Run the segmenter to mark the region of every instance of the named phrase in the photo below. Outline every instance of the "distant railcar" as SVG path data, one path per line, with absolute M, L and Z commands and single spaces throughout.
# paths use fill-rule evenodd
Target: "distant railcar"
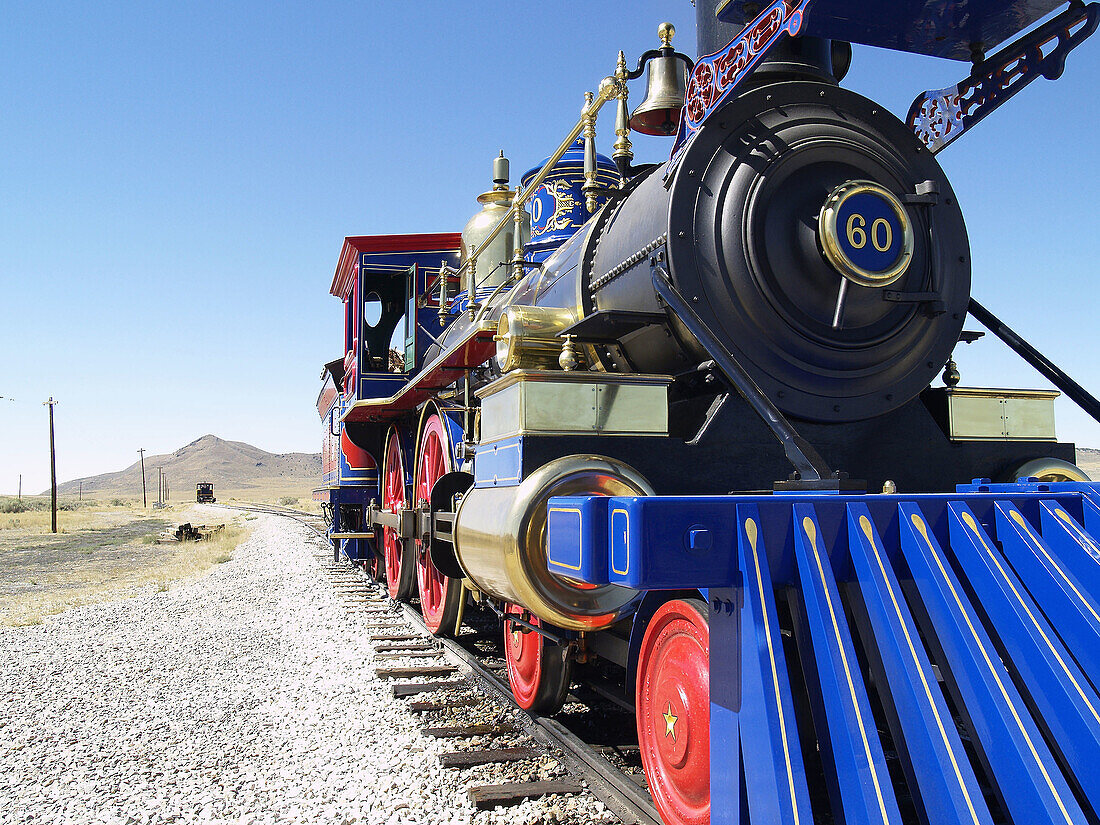
M 216 502 L 214 495 L 214 485 L 210 482 L 201 482 L 196 485 L 196 501 L 199 503 L 212 503 Z

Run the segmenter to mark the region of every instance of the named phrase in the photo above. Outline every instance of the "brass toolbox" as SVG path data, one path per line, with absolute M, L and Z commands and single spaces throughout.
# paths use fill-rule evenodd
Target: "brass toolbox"
M 670 376 L 602 373 L 584 371 L 514 370 L 476 393 L 481 400 L 481 442 L 487 442 L 510 436 L 533 434 L 668 435 L 668 387 L 672 380 Z
M 946 403 L 946 419 L 948 434 L 952 440 L 1011 441 L 1055 441 L 1054 400 L 1060 395 L 1057 391 L 956 387 L 939 390 Z

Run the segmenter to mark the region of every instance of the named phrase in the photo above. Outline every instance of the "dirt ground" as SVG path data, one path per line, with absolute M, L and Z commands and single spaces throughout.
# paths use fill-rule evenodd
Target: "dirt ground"
M 144 585 L 154 584 L 166 590 L 172 581 L 197 576 L 219 562 L 228 561 L 236 544 L 247 536 L 246 516 L 214 508 L 190 504 L 157 510 L 131 506 L 82 508 L 58 513 L 59 534 L 50 533 L 49 512 L 0 513 L 0 625 L 22 625 L 42 622 L 43 617 L 88 602 L 122 597 Z M 185 521 L 195 524 L 227 524 L 226 530 L 211 542 L 157 543 L 165 528 L 174 528 Z

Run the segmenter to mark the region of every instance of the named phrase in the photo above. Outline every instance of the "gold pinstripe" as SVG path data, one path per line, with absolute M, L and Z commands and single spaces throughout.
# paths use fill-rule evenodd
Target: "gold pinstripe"
M 872 526 L 867 516 L 861 515 L 859 521 L 861 528 L 871 545 L 884 582 L 891 599 L 898 621 L 903 630 L 908 647 L 923 687 L 929 705 L 935 718 L 940 736 L 948 752 L 956 778 L 965 798 L 971 818 L 976 825 L 980 822 L 967 786 L 961 774 L 958 760 L 951 742 L 947 735 L 945 726 L 935 702 L 934 697 L 920 662 L 906 622 L 905 621 L 896 595 L 887 575 L 886 569 L 873 536 Z
M 1008 584 L 1017 600 L 1024 609 L 1032 623 L 1058 662 L 1065 674 L 1089 709 L 1096 721 L 1100 724 L 1100 714 L 1094 706 L 1041 626 L 1032 611 L 1007 574 L 996 555 L 988 546 L 972 515 L 968 512 L 963 512 L 962 517 L 964 521 L 981 543 L 989 558 L 993 561 L 1004 580 Z
M 783 711 L 774 649 L 764 590 L 762 575 L 757 547 L 758 531 L 755 521 L 750 518 L 745 521 L 745 531 L 752 549 L 766 638 L 774 692 L 780 725 L 780 732 L 784 755 L 794 824 L 798 825 L 800 821 L 791 759 L 789 751 L 785 719 Z
M 867 762 L 870 769 L 883 823 L 889 822 L 879 778 L 871 752 L 864 722 L 854 687 L 851 671 L 844 648 L 843 642 L 829 588 L 825 582 L 823 567 L 817 543 L 816 527 L 811 517 L 805 516 L 801 525 L 810 541 L 821 578 L 824 592 L 840 654 L 860 733 Z
M 1005 703 L 1008 707 L 1014 720 L 1061 811 L 1066 823 L 1073 823 L 1072 819 L 1055 787 L 1046 767 L 1041 760 L 1017 710 L 993 665 L 988 652 L 981 640 L 971 620 L 969 611 L 965 608 L 947 573 L 942 560 L 930 540 L 927 526 L 921 516 L 912 513 L 911 520 L 923 537 L 958 608 L 959 612 L 964 618 L 972 636 L 982 654 L 988 669 L 996 682 Z

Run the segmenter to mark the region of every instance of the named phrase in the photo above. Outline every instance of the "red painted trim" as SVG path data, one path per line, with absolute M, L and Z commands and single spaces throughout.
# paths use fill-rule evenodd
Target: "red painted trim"
M 461 247 L 461 232 L 389 235 L 349 236 L 345 238 L 338 262 L 330 288 L 330 294 L 346 299 L 353 284 L 360 253 L 458 251 Z

